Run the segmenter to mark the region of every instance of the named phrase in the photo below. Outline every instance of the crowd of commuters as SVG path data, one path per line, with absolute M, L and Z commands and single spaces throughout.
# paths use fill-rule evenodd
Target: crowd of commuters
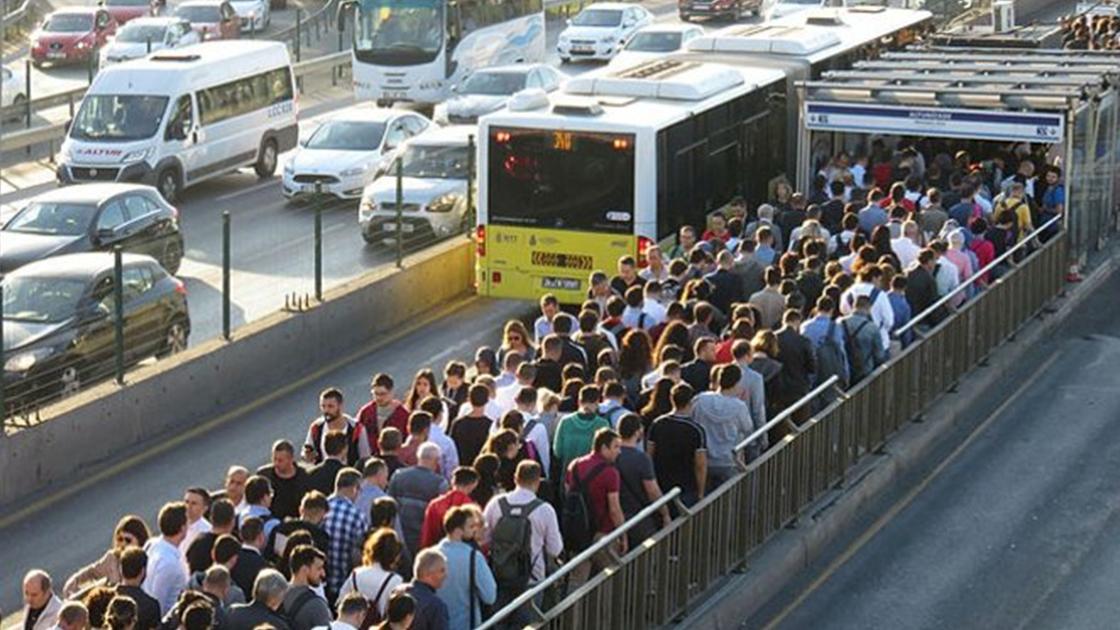
M 1065 17 L 1060 20 L 1063 48 L 1073 50 L 1120 50 L 1120 15 L 1092 14 Z
M 956 290 L 1065 207 L 1061 171 L 1024 146 L 1009 146 L 978 162 L 967 152 L 876 141 L 865 154 L 829 156 L 807 196 L 778 181 L 771 200 L 750 211 L 741 199 L 711 216 L 705 228 L 683 226 L 671 251 L 651 246 L 641 262 L 623 256 L 614 274 L 592 272 L 585 302 L 565 310 L 552 294 L 540 298 L 540 316 L 530 325 L 508 321 L 499 348 L 480 347 L 471 366 L 453 360 L 441 370 L 421 369 L 405 389 L 386 373 L 372 376 L 369 401 L 349 416 L 342 391 L 327 388 L 300 444 L 280 439 L 271 446 L 271 462 L 253 472 L 242 466 L 229 467 L 220 493 L 193 486 L 160 510 L 153 530 L 137 515 L 121 518 L 105 554 L 55 588 L 50 575 L 35 569 L 24 578 L 24 630 L 107 628 L 114 630 L 312 630 L 471 628 L 677 487 L 682 505 L 692 506 L 785 434 L 785 423 L 762 430 L 779 413 L 833 376 L 845 388 L 861 381 L 912 339 L 901 331 L 915 316 L 932 326 L 1016 263 L 1014 258 Z M 669 522 L 680 508 L 671 501 L 572 569 L 565 588 L 574 588 Z M 830 398 L 826 395 L 792 414 L 799 423 Z

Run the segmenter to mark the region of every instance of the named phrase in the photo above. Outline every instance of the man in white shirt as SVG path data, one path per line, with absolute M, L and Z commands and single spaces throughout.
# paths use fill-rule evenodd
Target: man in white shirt
M 558 298 L 552 294 L 546 294 L 540 298 L 540 308 L 542 315 L 535 320 L 534 325 L 534 344 L 539 346 L 545 337 L 552 333 L 552 319 L 559 310 L 559 305 Z
M 531 583 L 541 582 L 545 576 L 547 558 L 557 558 L 563 549 L 563 541 L 560 532 L 556 513 L 552 506 L 537 497 L 541 480 L 541 466 L 535 462 L 527 460 L 519 463 L 515 473 L 516 489 L 511 492 L 494 496 L 485 507 L 484 518 L 486 525 L 484 529 L 484 547 L 490 544 L 490 536 L 503 516 L 503 506 L 507 511 L 521 509 L 528 511 L 527 517 L 531 524 L 530 553 L 532 560 Z
M 902 235 L 897 238 L 892 239 L 891 246 L 893 251 L 899 259 L 903 269 L 896 270 L 900 272 L 907 270 L 916 262 L 918 254 L 921 249 L 920 244 L 921 234 L 919 226 L 915 221 L 909 220 L 902 225 Z
M 245 487 L 250 474 L 247 468 L 239 465 L 234 465 L 229 468 L 226 475 L 224 486 L 226 493 L 226 498 L 234 505 L 237 512 L 240 513 L 246 508 L 246 503 L 244 497 Z
M 665 264 L 665 260 L 658 245 L 652 245 L 646 249 L 647 268 L 642 269 L 639 273 L 639 277 L 647 281 L 664 282 L 669 277 L 669 272 Z
M 25 606 L 18 627 L 27 630 L 46 630 L 54 627 L 58 622 L 59 615 L 63 604 L 62 600 L 53 593 L 52 581 L 48 573 L 41 570 L 32 570 L 25 575 L 23 582 L 23 597 Z
M 206 489 L 199 487 L 193 487 L 186 490 L 183 501 L 186 506 L 188 527 L 186 535 L 179 546 L 181 552 L 185 554 L 191 543 L 200 535 L 211 531 L 212 527 L 210 523 L 204 516 L 211 503 L 211 497 Z
M 667 320 L 667 306 L 663 303 L 662 286 L 661 281 L 657 280 L 653 280 L 646 283 L 644 287 L 644 302 L 643 311 L 659 325 Z
M 525 387 L 531 387 L 536 377 L 536 367 L 530 363 L 521 363 L 517 369 L 515 382 L 504 387 L 500 387 L 495 398 L 495 402 L 501 412 L 498 421 L 507 412 L 515 408 L 517 394 Z M 496 422 L 491 428 L 491 433 L 496 433 L 500 428 L 500 422 Z
M 522 432 L 522 439 L 532 442 L 539 458 L 543 469 L 542 475 L 546 478 L 551 462 L 551 444 L 547 427 L 544 422 L 539 421 L 537 413 L 537 390 L 530 385 L 520 389 L 515 399 L 515 408 L 522 414 L 524 421 Z
M 145 547 L 148 557 L 145 580 L 142 585 L 143 590 L 156 599 L 160 603 L 161 615 L 167 615 L 188 583 L 187 570 L 179 547 L 187 533 L 187 506 L 181 502 L 173 502 L 163 505 L 158 516 L 158 527 L 161 535 L 149 540 Z
M 862 295 L 870 296 L 872 303 L 871 317 L 879 330 L 884 350 L 889 351 L 890 345 L 890 331 L 893 327 L 894 319 L 893 311 L 887 293 L 878 286 L 882 276 L 882 270 L 876 265 L 868 265 L 861 269 L 858 277 L 858 281 L 841 295 L 840 310 L 843 315 L 849 315 L 854 311 L 856 298 Z
M 357 630 L 361 627 L 370 605 L 369 601 L 359 592 L 350 592 L 339 598 L 338 609 L 338 618 L 327 625 L 317 627 L 312 630 Z

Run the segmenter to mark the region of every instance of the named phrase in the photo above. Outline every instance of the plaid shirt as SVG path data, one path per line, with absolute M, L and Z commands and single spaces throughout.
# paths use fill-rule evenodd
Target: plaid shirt
M 352 569 L 354 556 L 368 528 L 367 517 L 357 510 L 350 498 L 332 494 L 328 502 L 328 512 L 323 523 L 323 528 L 329 537 L 329 545 L 327 553 L 327 591 L 333 599 Z

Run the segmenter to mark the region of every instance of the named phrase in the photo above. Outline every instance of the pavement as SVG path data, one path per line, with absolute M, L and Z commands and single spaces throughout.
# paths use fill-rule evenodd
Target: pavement
M 1120 393 L 1113 368 L 1120 362 L 1120 322 L 1114 316 L 1120 276 L 1114 273 L 1054 334 L 1032 348 L 1004 380 L 1007 386 L 992 391 L 960 415 L 967 427 L 919 466 L 910 483 L 880 500 L 846 536 L 743 627 L 764 628 L 1113 628 L 1120 613 L 1120 602 L 1113 593 L 1120 576 L 1120 501 L 1116 483 L 1120 470 Z

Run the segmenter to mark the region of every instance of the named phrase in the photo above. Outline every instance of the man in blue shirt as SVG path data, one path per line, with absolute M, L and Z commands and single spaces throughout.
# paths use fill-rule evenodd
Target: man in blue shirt
M 448 565 L 445 556 L 435 548 L 427 548 L 418 553 L 414 566 L 414 579 L 410 582 L 399 586 L 394 590 L 394 594 L 403 593 L 412 597 L 416 601 L 415 615 L 410 630 L 447 630 L 450 626 L 448 607 L 436 593 L 448 578 Z
M 1046 174 L 1047 189 L 1043 195 L 1039 216 L 1039 228 L 1055 217 L 1064 214 L 1065 198 L 1064 185 L 1061 180 L 1062 172 L 1058 166 L 1050 166 Z M 1046 228 L 1040 236 L 1043 241 L 1047 240 L 1057 233 L 1060 225 L 1055 224 Z
M 831 297 L 822 295 L 817 301 L 813 317 L 803 323 L 800 330 L 801 334 L 810 341 L 815 352 L 819 352 L 830 332 L 836 348 L 843 359 L 843 368 L 841 376 L 844 383 L 848 382 L 850 369 L 848 363 L 843 332 L 840 325 L 832 319 L 832 315 L 835 305 Z M 818 374 L 815 379 L 815 385 L 832 376 L 832 374 Z M 818 363 L 818 368 L 822 367 Z
M 912 310 L 906 297 L 907 279 L 906 275 L 898 274 L 892 278 L 890 290 L 888 296 L 894 315 L 894 321 L 892 329 L 892 335 L 899 329 L 908 324 L 912 316 Z M 913 340 L 913 329 L 908 329 L 897 339 L 901 344 L 901 348 L 907 347 Z
M 449 629 L 454 630 L 469 630 L 481 624 L 482 620 L 480 603 L 490 605 L 496 601 L 497 593 L 496 582 L 483 554 L 472 544 L 482 527 L 482 515 L 476 506 L 464 505 L 452 508 L 447 513 L 443 520 L 446 537 L 435 547 L 446 559 L 448 577 L 437 590 L 437 596 L 446 604 L 449 616 Z
M 369 529 L 368 516 L 359 512 L 354 503 L 359 494 L 362 475 L 354 468 L 344 468 L 338 472 L 335 483 L 335 493 L 328 499 L 328 513 L 322 525 L 330 540 L 327 556 L 327 594 L 332 602 L 337 595 L 340 587 L 352 569 L 354 550 L 358 548 L 365 533 Z

